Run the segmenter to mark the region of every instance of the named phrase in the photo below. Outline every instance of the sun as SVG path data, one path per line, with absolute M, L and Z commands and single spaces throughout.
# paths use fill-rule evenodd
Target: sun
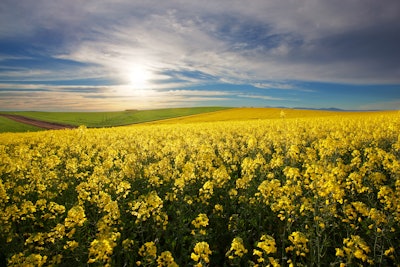
M 129 83 L 133 88 L 138 89 L 144 89 L 150 87 L 151 73 L 149 70 L 142 66 L 134 66 L 129 69 L 128 75 L 128 79 Z

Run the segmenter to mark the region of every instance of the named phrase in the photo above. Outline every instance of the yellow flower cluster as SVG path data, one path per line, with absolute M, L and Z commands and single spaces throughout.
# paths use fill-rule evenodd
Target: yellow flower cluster
M 145 221 L 150 218 L 154 218 L 157 222 L 165 228 L 165 227 L 168 222 L 168 218 L 166 214 L 162 212 L 163 200 L 158 196 L 156 191 L 153 191 L 148 194 L 140 196 L 138 200 L 136 200 L 129 204 L 131 207 L 131 214 L 136 217 L 136 223 L 139 223 Z
M 157 248 L 154 242 L 152 241 L 150 242 L 146 242 L 139 250 L 139 255 L 144 258 L 145 261 L 149 264 L 150 264 L 155 261 L 155 260 L 157 256 Z
M 349 238 L 345 238 L 343 241 L 344 246 L 343 249 L 337 248 L 336 251 L 336 255 L 340 257 L 346 257 L 347 259 L 347 263 L 350 264 L 352 260 L 352 258 L 361 259 L 363 263 L 368 261 L 371 264 L 373 264 L 373 261 L 368 259 L 368 258 L 367 254 L 371 251 L 367 244 L 366 243 L 360 236 L 356 235 L 351 235 L 351 237 Z
M 400 232 L 400 113 L 394 112 L 343 113 L 343 115 L 319 117 L 293 117 L 294 110 L 279 115 L 279 109 L 274 119 L 141 125 L 106 129 L 80 129 L 17 134 L 0 134 L 0 251 L 4 255 L 9 266 L 54 266 L 70 264 L 74 266 L 98 265 L 111 266 L 206 266 L 243 265 L 266 266 L 311 266 L 368 265 L 395 266 L 400 264 L 398 241 Z
M 257 248 L 253 250 L 253 255 L 257 256 L 257 262 L 256 266 L 260 266 L 258 265 L 261 264 L 261 266 L 265 264 L 265 258 L 263 257 L 267 256 L 268 257 L 268 261 L 271 265 L 275 267 L 280 266 L 278 262 L 272 257 L 266 255 L 268 255 L 273 254 L 277 252 L 276 244 L 275 240 L 272 236 L 268 235 L 262 235 L 259 242 L 257 244 Z
M 203 235 L 207 234 L 205 229 L 208 225 L 209 224 L 209 220 L 206 214 L 200 213 L 191 223 L 195 228 L 196 229 L 191 231 L 192 235 L 195 235 L 197 232 L 198 230 L 198 234 Z
M 288 240 L 293 244 L 285 248 L 286 252 L 294 251 L 298 256 L 300 256 L 305 257 L 309 250 L 307 247 L 307 244 L 309 240 L 306 237 L 303 233 L 297 231 L 290 234 Z
M 191 259 L 197 263 L 194 266 L 198 267 L 207 266 L 210 261 L 209 257 L 212 253 L 212 252 L 209 247 L 209 245 L 208 243 L 203 241 L 204 242 L 198 242 L 193 249 L 193 251 L 191 254 Z
M 257 243 L 257 247 L 261 249 L 267 254 L 271 254 L 277 252 L 275 240 L 272 236 L 266 235 L 262 235 L 261 239 L 260 237 L 260 242 Z
M 248 252 L 243 243 L 243 239 L 239 237 L 235 237 L 232 242 L 231 246 L 229 250 L 226 254 L 227 257 L 232 260 L 233 259 L 234 259 L 237 257 L 241 258 L 242 256 Z
M 178 267 L 178 266 L 175 261 L 173 257 L 171 252 L 169 251 L 165 251 L 160 254 L 160 255 L 157 259 L 157 266 L 160 267 Z

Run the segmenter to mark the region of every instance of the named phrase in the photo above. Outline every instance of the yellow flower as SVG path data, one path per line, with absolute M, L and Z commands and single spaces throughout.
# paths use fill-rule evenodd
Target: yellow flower
M 13 255 L 8 262 L 8 266 L 32 266 L 37 266 L 39 267 L 44 266 L 47 262 L 47 256 L 43 256 L 39 254 L 31 254 L 27 256 L 26 257 L 23 253 L 20 253 Z
M 222 205 L 220 204 L 215 204 L 213 212 L 216 213 L 222 213 L 223 211 L 224 210 Z
M 199 198 L 203 203 L 208 204 L 207 200 L 208 200 L 212 197 L 214 190 L 214 183 L 211 181 L 206 181 L 203 186 L 203 187 L 199 189 Z
M 227 255 L 229 259 L 234 259 L 237 255 L 239 258 L 241 257 L 248 252 L 243 243 L 243 239 L 239 237 L 235 237 L 232 242 L 230 250 L 226 253 L 226 257 Z
M 275 239 L 272 236 L 268 235 L 262 235 L 261 239 L 260 237 L 260 242 L 257 243 L 257 247 L 263 250 L 267 255 L 275 253 L 277 251 Z
M 143 257 L 148 263 L 152 262 L 156 259 L 157 253 L 157 248 L 154 242 L 152 241 L 148 242 L 147 241 L 144 245 L 143 244 L 139 250 L 139 255 Z
M 238 192 L 235 188 L 233 188 L 229 190 L 229 194 L 231 198 L 232 198 L 236 196 L 237 196 Z
M 113 250 L 113 248 L 109 240 L 105 239 L 95 239 L 91 242 L 89 250 L 89 259 L 87 263 L 104 262 L 109 262 L 111 261 L 111 257 Z
M 132 208 L 131 210 L 131 214 L 137 217 L 136 221 L 134 222 L 138 223 L 142 221 L 146 221 L 148 219 L 153 215 L 157 215 L 162 214 L 163 202 L 161 198 L 158 195 L 156 191 L 153 191 L 149 193 L 150 194 L 140 196 L 139 199 L 129 204 Z
M 0 205 L 4 205 L 9 199 L 9 197 L 8 196 L 2 180 L 0 180 L 0 199 L 2 204 L 0 204 Z
M 158 267 L 178 267 L 178 266 L 174 260 L 174 259 L 171 252 L 169 251 L 165 251 L 161 253 L 161 254 L 157 259 L 157 261 Z
M 394 253 L 395 251 L 396 250 L 392 247 L 388 248 L 390 249 L 385 250 L 384 254 L 385 256 L 389 256 L 389 255 Z
M 305 235 L 302 232 L 296 231 L 289 236 L 289 241 L 291 241 L 292 245 L 288 247 L 286 247 L 286 251 L 295 251 L 296 255 L 300 256 L 305 257 L 309 250 L 307 247 L 308 240 Z
M 196 228 L 207 227 L 209 223 L 209 220 L 206 214 L 202 213 L 201 213 L 190 223 Z
M 370 251 L 370 249 L 366 243 L 360 236 L 356 235 L 351 235 L 351 237 L 349 238 L 345 238 L 343 242 L 344 245 L 343 249 L 347 256 L 352 257 L 356 257 L 354 258 L 360 259 L 364 262 L 368 261 L 368 257 L 367 255 Z
M 69 228 L 73 228 L 76 226 L 81 226 L 85 223 L 86 219 L 85 213 L 83 207 L 79 205 L 71 208 L 68 212 L 67 217 L 65 220 L 65 227 Z
M 344 251 L 342 249 L 338 248 L 334 249 L 336 250 L 336 254 L 335 255 L 339 257 L 344 257 Z
M 265 260 L 263 257 L 263 252 L 257 249 L 254 249 L 253 251 L 253 255 L 254 255 L 258 257 L 257 261 L 260 263 L 264 262 Z
M 279 261 L 272 257 L 268 257 L 268 259 L 272 267 L 280 267 Z
M 63 248 L 66 250 L 68 249 L 73 250 L 79 246 L 79 243 L 78 242 L 73 240 L 74 241 L 67 241 Z
M 202 263 L 200 262 L 208 263 L 210 262 L 209 257 L 212 253 L 209 247 L 209 245 L 208 243 L 203 241 L 203 242 L 197 242 L 193 250 L 194 252 L 191 253 L 191 259 L 197 262 Z

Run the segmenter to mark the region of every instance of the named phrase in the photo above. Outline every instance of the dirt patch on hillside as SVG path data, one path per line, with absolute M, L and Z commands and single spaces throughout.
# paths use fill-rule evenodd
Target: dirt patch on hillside
M 64 124 L 57 123 L 47 122 L 26 117 L 20 115 L 4 114 L 0 114 L 0 116 L 2 116 L 15 121 L 31 125 L 45 129 L 67 129 L 78 128 L 75 126 Z

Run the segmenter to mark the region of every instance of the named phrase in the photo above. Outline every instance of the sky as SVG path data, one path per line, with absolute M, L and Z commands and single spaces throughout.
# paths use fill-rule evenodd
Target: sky
M 1 0 L 0 5 L 0 110 L 75 111 L 103 111 L 197 106 L 338 108 L 352 110 L 400 109 L 400 1 L 396 0 L 209 0 L 200 1 L 176 0 L 141 1 L 137 0 Z

